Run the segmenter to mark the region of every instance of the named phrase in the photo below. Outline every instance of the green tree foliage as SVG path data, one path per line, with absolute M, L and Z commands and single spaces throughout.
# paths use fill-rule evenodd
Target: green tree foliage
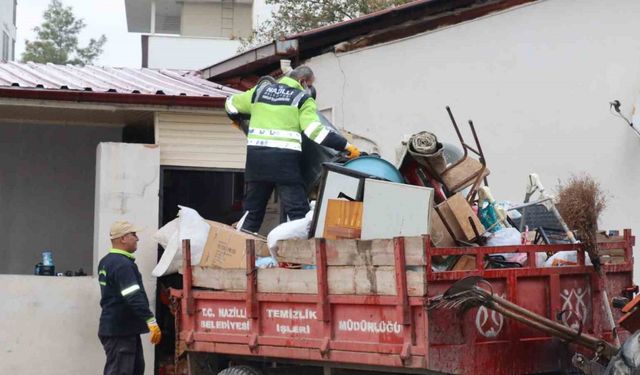
M 44 21 L 40 26 L 33 28 L 37 35 L 34 41 L 26 41 L 25 51 L 22 55 L 22 62 L 30 61 L 42 63 L 85 65 L 90 64 L 103 52 L 103 47 L 107 40 L 104 34 L 97 39 L 91 39 L 86 47 L 80 48 L 78 38 L 80 33 L 86 26 L 83 20 L 75 18 L 71 7 L 66 7 L 58 0 L 52 0 L 43 15 Z
M 380 10 L 410 2 L 411 0 L 266 0 L 266 4 L 274 6 L 271 18 L 258 26 L 251 38 L 242 40 L 241 51 L 293 34 L 351 19 Z

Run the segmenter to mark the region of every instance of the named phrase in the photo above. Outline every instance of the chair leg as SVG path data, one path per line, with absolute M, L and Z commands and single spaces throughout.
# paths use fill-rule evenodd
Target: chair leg
M 484 171 L 486 170 L 486 166 L 484 164 L 483 167 L 479 172 L 479 173 L 474 182 L 471 186 L 471 188 L 469 192 L 466 197 L 467 203 L 472 204 L 478 189 L 484 178 Z

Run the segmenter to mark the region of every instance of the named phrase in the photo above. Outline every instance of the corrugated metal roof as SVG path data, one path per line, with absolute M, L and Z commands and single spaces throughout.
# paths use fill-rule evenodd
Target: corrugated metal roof
M 50 64 L 7 62 L 0 62 L 0 87 L 11 87 L 27 89 L 40 89 L 89 92 L 177 96 L 223 98 L 238 91 L 231 88 L 202 79 L 194 72 L 163 69 L 157 70 L 145 68 L 138 69 L 89 66 L 58 65 Z

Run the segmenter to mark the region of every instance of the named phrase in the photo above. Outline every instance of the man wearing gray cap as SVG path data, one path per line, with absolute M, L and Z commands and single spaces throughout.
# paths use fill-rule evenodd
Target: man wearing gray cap
M 110 236 L 112 247 L 107 255 L 100 260 L 98 267 L 98 278 L 101 290 L 101 299 L 100 304 L 102 308 L 98 334 L 107 356 L 104 372 L 105 375 L 125 374 L 130 375 L 142 375 L 145 367 L 140 334 L 151 332 L 150 342 L 157 345 L 161 338 L 161 332 L 153 313 L 149 310 L 149 302 L 143 286 L 141 274 L 138 270 L 133 253 L 137 250 L 138 239 L 137 234 L 142 229 L 136 227 L 128 221 L 117 221 L 112 224 L 110 231 Z

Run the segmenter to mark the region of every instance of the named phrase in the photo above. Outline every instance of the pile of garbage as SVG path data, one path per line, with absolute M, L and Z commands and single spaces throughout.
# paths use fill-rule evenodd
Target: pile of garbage
M 424 130 L 404 140 L 395 165 L 374 154 L 348 160 L 337 155 L 317 153 L 306 161 L 315 174 L 304 181 L 311 196 L 315 197 L 309 212 L 304 218 L 283 223 L 270 230 L 266 237 L 242 231 L 242 220 L 232 226 L 205 220 L 193 208 L 181 207 L 177 218 L 160 229 L 154 237 L 166 250 L 152 275 L 159 276 L 177 272 L 181 269 L 181 239 L 191 239 L 192 264 L 216 268 L 245 268 L 247 239 L 256 240 L 256 268 L 296 266 L 279 262 L 277 255 L 279 240 L 313 238 L 367 240 L 430 235 L 434 247 L 462 247 L 573 243 L 577 242 L 536 173 L 529 175 L 523 202 L 518 204 L 494 199 L 488 183 L 489 169 L 473 123 L 469 120 L 469 127 L 474 140 L 474 146 L 465 141 L 450 109 L 446 108 L 461 147 L 439 142 L 435 134 Z M 435 271 L 476 269 L 475 255 L 433 257 L 432 266 Z M 524 266 L 528 261 L 526 253 L 491 254 L 484 259 L 486 268 L 511 268 Z M 578 264 L 577 251 L 565 251 L 554 254 L 536 253 L 536 267 L 548 267 Z

